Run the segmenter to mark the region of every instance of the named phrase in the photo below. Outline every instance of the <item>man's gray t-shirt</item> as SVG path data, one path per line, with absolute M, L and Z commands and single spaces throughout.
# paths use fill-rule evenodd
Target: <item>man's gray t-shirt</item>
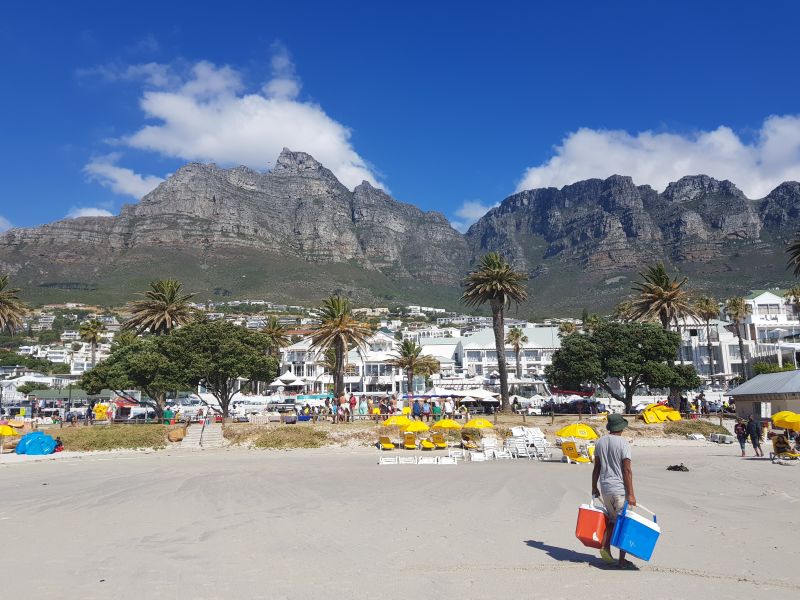
M 622 464 L 624 459 L 631 459 L 631 450 L 629 442 L 621 436 L 615 435 L 605 435 L 595 443 L 595 459 L 600 461 L 599 489 L 603 495 L 625 495 L 625 488 L 623 478 L 623 468 Z

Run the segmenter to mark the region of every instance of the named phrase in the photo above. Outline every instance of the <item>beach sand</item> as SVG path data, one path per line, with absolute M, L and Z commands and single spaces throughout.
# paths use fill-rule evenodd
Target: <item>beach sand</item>
M 3 592 L 10 598 L 216 599 L 221 598 L 574 598 L 748 598 L 773 592 L 783 595 L 800 591 L 794 542 L 798 510 L 800 468 L 771 465 L 768 460 L 739 459 L 738 447 L 697 444 L 634 445 L 634 473 L 638 500 L 657 513 L 663 532 L 651 562 L 637 561 L 639 573 L 605 569 L 594 551 L 583 547 L 574 536 L 577 507 L 589 498 L 591 466 L 531 461 L 500 461 L 449 466 L 377 465 L 377 451 L 346 448 L 281 452 L 234 449 L 195 452 L 172 450 L 155 453 L 99 453 L 33 462 L 0 462 Z M 689 473 L 665 471 L 666 466 L 683 462 L 691 469 Z

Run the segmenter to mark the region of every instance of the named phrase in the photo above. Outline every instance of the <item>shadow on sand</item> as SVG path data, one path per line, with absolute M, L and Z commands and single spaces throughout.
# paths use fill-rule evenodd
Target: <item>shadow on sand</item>
M 525 544 L 532 548 L 546 552 L 552 559 L 562 562 L 581 563 L 605 570 L 607 566 L 598 556 L 546 544 L 544 542 L 532 540 L 527 540 Z

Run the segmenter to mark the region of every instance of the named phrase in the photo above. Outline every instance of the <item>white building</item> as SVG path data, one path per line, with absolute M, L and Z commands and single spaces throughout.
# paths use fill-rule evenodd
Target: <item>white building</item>
M 419 344 L 421 339 L 440 338 L 456 338 L 461 336 L 461 330 L 452 327 L 442 328 L 436 326 L 422 327 L 414 329 L 406 328 L 401 331 L 402 339 L 412 341 Z
M 471 375 L 487 376 L 498 368 L 497 356 L 493 328 L 486 328 L 474 334 L 460 338 L 458 357 L 464 375 Z M 526 327 L 522 330 L 528 340 L 523 347 L 520 358 L 523 376 L 531 377 L 543 375 L 545 366 L 552 364 L 553 353 L 560 347 L 560 336 L 557 327 Z M 516 369 L 516 355 L 511 347 L 506 346 L 506 362 L 510 373 Z

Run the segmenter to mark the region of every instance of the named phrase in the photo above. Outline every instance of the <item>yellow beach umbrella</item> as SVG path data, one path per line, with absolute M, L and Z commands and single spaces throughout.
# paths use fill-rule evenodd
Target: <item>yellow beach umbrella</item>
M 387 426 L 397 426 L 404 427 L 412 424 L 409 418 L 403 415 L 393 415 L 383 421 L 382 425 Z
M 782 421 L 784 423 L 783 427 L 786 428 L 791 429 L 795 431 L 800 431 L 800 414 L 795 414 L 784 418 Z
M 453 419 L 441 419 L 433 425 L 433 429 L 461 429 L 462 426 Z
M 420 421 L 414 421 L 407 426 L 402 429 L 406 432 L 421 432 L 428 431 L 429 429 L 428 425 Z
M 786 424 L 786 419 L 793 416 L 796 416 L 796 413 L 789 411 L 781 411 L 771 416 L 773 424 L 777 427 L 782 428 L 790 428 L 790 425 Z
M 593 440 L 599 437 L 591 427 L 582 423 L 573 423 L 575 424 L 568 425 L 556 432 L 556 436 L 564 438 L 566 437 L 577 438 L 587 440 Z
M 464 428 L 470 429 L 474 429 L 493 428 L 493 424 L 484 418 L 474 418 L 465 423 Z

